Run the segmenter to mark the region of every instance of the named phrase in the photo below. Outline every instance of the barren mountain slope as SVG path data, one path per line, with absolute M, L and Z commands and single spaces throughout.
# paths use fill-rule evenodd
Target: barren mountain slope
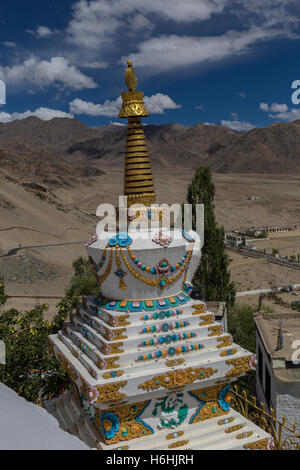
M 257 173 L 292 173 L 300 171 L 300 120 L 287 124 L 274 124 L 266 128 L 259 128 L 243 133 L 235 133 L 227 136 L 220 140 L 214 142 L 208 150 L 208 160 L 213 170 L 218 172 Z
M 64 160 L 48 150 L 46 150 L 42 147 L 33 147 L 24 142 L 16 141 L 7 141 L 5 142 L 0 142 L 0 173 L 20 182 L 44 184 L 54 187 L 61 186 L 67 187 L 82 181 L 82 178 L 89 178 L 103 173 L 102 170 L 93 168 L 83 164 L 73 163 Z
M 145 125 L 145 131 L 153 166 L 180 167 L 194 168 L 201 163 L 209 163 L 213 171 L 229 173 L 233 172 L 244 173 L 262 172 L 267 173 L 292 173 L 300 171 L 300 121 L 296 121 L 286 124 L 273 124 L 266 128 L 259 128 L 246 132 L 239 133 L 222 126 L 199 123 L 194 126 L 185 126 L 177 124 L 153 125 Z M 0 144 L 13 141 L 28 145 L 37 151 L 48 151 L 73 162 L 78 161 L 87 162 L 89 167 L 94 166 L 101 168 L 101 161 L 112 165 L 119 164 L 124 154 L 125 148 L 126 126 L 109 125 L 92 128 L 74 119 L 56 118 L 50 121 L 44 122 L 35 117 L 31 117 L 24 120 L 0 125 Z

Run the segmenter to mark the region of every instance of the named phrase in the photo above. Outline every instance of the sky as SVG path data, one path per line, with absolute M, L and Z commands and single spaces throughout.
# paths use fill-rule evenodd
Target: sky
M 5 103 L 0 89 L 0 122 L 8 122 L 34 115 L 46 121 L 55 117 L 75 118 L 91 126 L 99 126 L 111 123 L 124 124 L 117 116 L 121 105 L 120 92 L 126 91 L 124 77 L 127 59 L 132 59 L 138 78 L 138 89 L 144 91 L 146 105 L 151 115 L 143 121 L 147 124 L 159 124 L 175 122 L 185 125 L 195 125 L 200 122 L 223 125 L 238 131 L 246 131 L 256 127 L 264 127 L 276 122 L 289 122 L 300 118 L 300 0 L 58 0 L 2 0 L 0 16 L 0 78 L 7 88 Z

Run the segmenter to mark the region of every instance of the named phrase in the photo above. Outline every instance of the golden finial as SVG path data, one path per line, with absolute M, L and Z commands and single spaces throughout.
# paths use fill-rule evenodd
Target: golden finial
M 127 66 L 125 76 L 125 80 L 129 91 L 123 92 L 121 94 L 123 103 L 119 115 L 120 118 L 129 118 L 138 116 L 143 117 L 149 116 L 149 113 L 146 108 L 144 102 L 144 95 L 142 91 L 136 91 L 137 85 L 138 80 L 136 76 L 135 71 L 132 65 L 132 61 L 128 59 Z
M 127 67 L 125 76 L 125 80 L 129 91 L 135 91 L 137 87 L 137 84 L 138 80 L 136 76 L 135 70 L 133 67 L 132 62 L 133 61 L 129 60 L 127 62 Z

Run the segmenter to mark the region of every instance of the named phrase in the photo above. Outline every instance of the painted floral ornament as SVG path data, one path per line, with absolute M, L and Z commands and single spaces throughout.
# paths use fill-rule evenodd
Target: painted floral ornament
M 153 216 L 154 215 L 152 210 L 149 208 L 147 210 L 147 216 L 148 220 L 151 220 Z
M 160 421 L 158 425 L 158 429 L 169 428 L 175 428 L 183 423 L 187 417 L 188 413 L 188 406 L 184 401 L 184 397 L 183 393 L 174 393 L 168 394 L 162 398 L 157 398 L 157 402 L 152 413 L 152 417 L 158 417 Z
M 138 213 L 130 208 L 128 210 L 128 220 L 131 221 L 135 219 L 138 215 Z
M 109 440 L 113 438 L 119 430 L 120 426 L 120 422 L 119 419 L 114 413 L 110 412 L 105 412 L 101 414 L 101 429 L 103 433 L 105 438 Z
M 257 361 L 256 359 L 256 355 L 253 355 L 251 358 L 249 363 L 251 370 L 256 370 L 256 365 Z
M 99 358 L 98 363 L 99 364 L 97 364 L 100 369 L 105 369 L 107 366 L 107 362 L 103 359 Z
M 228 411 L 230 408 L 230 402 L 231 398 L 230 391 L 230 387 L 231 386 L 227 385 L 221 391 L 218 398 L 219 405 L 224 411 Z
M 156 272 L 156 274 L 163 275 L 169 274 L 171 267 L 167 259 L 166 260 L 165 258 L 161 260 L 158 265 L 157 264 L 154 268 Z
M 116 271 L 115 274 L 118 278 L 123 277 L 128 273 L 125 272 L 121 269 L 120 269 Z
M 90 390 L 89 394 L 90 398 L 92 394 L 94 396 L 93 400 L 87 400 L 85 396 L 82 394 L 81 393 L 80 399 L 81 405 L 83 409 L 85 415 L 93 422 L 96 414 L 96 412 L 95 408 L 93 404 L 96 400 L 98 398 L 98 394 L 96 394 L 94 393 L 94 389 L 92 389 L 93 391 Z
M 267 444 L 267 450 L 274 450 L 275 448 L 275 442 L 273 438 L 274 437 L 270 437 Z
M 127 275 L 127 273 L 121 269 L 118 269 L 115 273 L 115 274 L 119 279 L 119 286 L 120 290 L 126 290 L 126 288 L 127 288 L 125 283 L 124 280 L 125 275 Z
M 98 242 L 98 235 L 96 234 L 92 236 L 87 242 L 85 246 L 88 247 L 92 244 L 96 242 L 97 240 Z
M 90 403 L 94 403 L 98 398 L 99 394 L 97 388 L 95 387 L 93 387 L 89 389 L 89 401 Z
M 162 233 L 163 232 L 160 232 L 154 236 L 152 240 L 154 242 L 159 245 L 165 247 L 163 248 L 168 248 L 172 241 L 172 237 Z

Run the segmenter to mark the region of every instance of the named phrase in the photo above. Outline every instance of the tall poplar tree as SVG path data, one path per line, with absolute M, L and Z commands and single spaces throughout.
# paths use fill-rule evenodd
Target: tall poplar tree
M 187 202 L 193 206 L 193 228 L 195 231 L 196 226 L 195 213 L 196 204 L 204 204 L 204 244 L 202 248 L 202 255 L 200 263 L 193 280 L 193 284 L 200 288 L 203 299 L 208 300 L 216 300 L 225 301 L 229 307 L 234 304 L 235 296 L 235 288 L 234 283 L 230 281 L 230 274 L 228 270 L 229 263 L 229 259 L 225 250 L 224 233 L 224 227 L 218 227 L 215 217 L 213 200 L 214 201 L 215 190 L 209 166 L 200 166 L 196 171 L 192 181 L 188 187 L 187 196 Z

